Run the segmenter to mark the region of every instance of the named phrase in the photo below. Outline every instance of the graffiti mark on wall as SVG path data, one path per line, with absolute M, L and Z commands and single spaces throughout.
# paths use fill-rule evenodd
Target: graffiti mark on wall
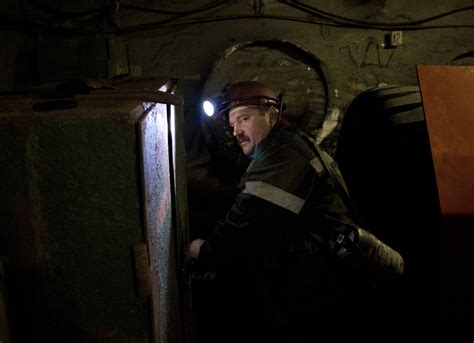
M 320 33 L 323 38 L 327 40 L 328 39 L 329 39 L 331 35 L 331 31 L 329 26 L 327 25 L 321 25 L 320 28 Z
M 340 52 L 344 52 L 347 53 L 349 58 L 352 62 L 357 68 L 364 68 L 369 66 L 373 66 L 381 68 L 388 68 L 390 64 L 396 49 L 382 49 L 383 45 L 375 38 L 369 37 L 364 47 L 362 42 L 357 41 L 357 42 L 346 45 L 340 48 Z

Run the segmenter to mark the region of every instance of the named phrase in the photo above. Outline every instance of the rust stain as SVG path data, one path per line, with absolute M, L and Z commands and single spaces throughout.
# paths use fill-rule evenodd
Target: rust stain
M 156 230 L 159 234 L 161 228 L 164 226 L 165 218 L 167 213 L 168 205 L 169 192 L 167 189 L 162 195 L 160 202 L 158 214 L 156 222 L 157 223 Z
M 25 233 L 24 237 L 30 237 L 26 241 L 32 243 L 25 246 L 25 256 L 32 258 L 32 261 L 44 275 L 50 273 L 50 259 L 48 247 L 48 241 L 47 226 L 43 219 L 42 212 L 42 202 L 39 188 L 40 184 L 39 177 L 39 166 L 40 164 L 38 151 L 39 147 L 38 137 L 34 127 L 29 127 L 28 132 L 26 146 L 26 173 L 28 192 L 28 197 L 27 212 L 29 215 L 30 221 L 27 229 L 32 231 Z

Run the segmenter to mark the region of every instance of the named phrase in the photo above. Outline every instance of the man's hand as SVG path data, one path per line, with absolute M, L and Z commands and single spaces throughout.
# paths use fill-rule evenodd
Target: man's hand
M 186 259 L 192 264 L 194 264 L 194 260 L 198 259 L 200 251 L 200 249 L 205 240 L 200 239 L 196 239 L 191 242 L 186 248 Z M 213 272 L 203 272 L 195 271 L 190 274 L 190 275 L 192 279 L 203 280 L 214 280 L 216 276 L 217 275 Z
M 200 249 L 202 245 L 205 241 L 201 239 L 198 239 L 194 240 L 187 246 L 186 251 L 186 257 L 189 259 L 196 259 L 199 257 Z

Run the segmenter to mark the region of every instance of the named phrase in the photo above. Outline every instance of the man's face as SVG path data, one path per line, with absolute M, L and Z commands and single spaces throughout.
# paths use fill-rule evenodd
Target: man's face
M 232 112 L 229 116 L 229 123 L 232 128 L 233 126 L 233 134 L 236 138 L 245 155 L 250 156 L 253 152 L 257 144 L 267 137 L 272 127 L 271 115 L 270 111 L 258 108 L 245 108 Z

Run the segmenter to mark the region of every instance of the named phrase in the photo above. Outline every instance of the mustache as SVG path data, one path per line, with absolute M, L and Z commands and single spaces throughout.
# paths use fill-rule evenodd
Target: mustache
M 237 141 L 240 145 L 242 142 L 249 141 L 250 141 L 249 137 L 242 134 L 243 135 L 236 136 Z

